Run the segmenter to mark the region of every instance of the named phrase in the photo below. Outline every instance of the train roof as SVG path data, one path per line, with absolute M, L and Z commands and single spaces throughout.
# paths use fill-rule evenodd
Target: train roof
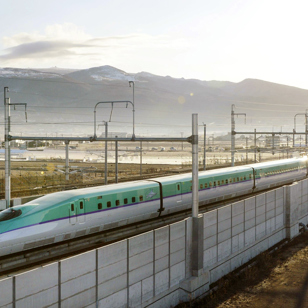
M 49 194 L 33 200 L 23 205 L 36 205 L 43 202 L 45 206 L 46 205 L 54 205 L 61 202 L 69 202 L 77 199 L 81 197 L 87 198 L 98 195 L 105 192 L 111 193 L 115 191 L 119 192 L 126 191 L 130 189 L 136 189 L 136 183 L 139 189 L 149 188 L 153 187 L 157 183 L 144 180 L 139 181 L 128 182 L 122 183 L 105 185 L 79 189 L 57 192 Z
M 276 161 L 272 161 L 259 163 L 247 165 L 257 169 L 261 169 L 267 167 L 273 167 L 278 166 L 295 163 L 301 162 L 305 162 L 307 159 L 307 157 L 302 157 L 300 158 L 294 158 L 284 159 Z

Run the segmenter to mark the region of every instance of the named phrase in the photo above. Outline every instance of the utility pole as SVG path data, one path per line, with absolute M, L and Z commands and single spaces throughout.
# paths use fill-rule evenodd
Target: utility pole
M 256 164 L 257 160 L 256 156 L 257 154 L 256 139 L 256 129 L 254 129 L 254 161 Z
M 244 115 L 245 117 L 245 125 L 246 123 L 246 114 L 244 113 L 234 113 L 234 110 L 235 106 L 236 105 L 232 104 L 231 109 L 231 166 L 234 166 L 234 162 L 235 144 L 235 121 L 234 117 L 235 115 L 239 116 L 240 115 Z
M 130 88 L 132 84 L 133 90 L 133 103 L 132 101 L 133 109 L 133 124 L 135 121 L 135 115 L 134 100 L 135 95 L 134 92 L 134 81 L 129 81 L 129 86 Z M 133 132 L 132 138 L 134 141 L 135 137 L 135 132 L 134 128 L 135 129 L 133 126 Z
M 106 140 L 105 142 L 105 185 L 109 184 L 108 183 L 108 144 Z M 107 121 L 103 122 L 105 123 L 105 138 L 108 138 L 108 123 Z
M 11 190 L 11 156 L 9 134 L 11 129 L 10 108 L 10 106 L 16 106 L 21 105 L 25 106 L 25 117 L 27 122 L 27 113 L 26 108 L 27 104 L 25 103 L 16 103 L 12 104 L 11 105 L 10 100 L 7 96 L 7 92 L 9 92 L 9 88 L 8 87 L 4 87 L 4 111 L 5 133 L 5 185 L 5 190 L 6 208 L 10 208 Z
M 140 141 L 140 178 L 142 178 L 142 141 Z
M 7 99 L 7 92 L 9 92 L 9 88 L 8 87 L 4 87 L 4 111 L 5 131 L 5 162 L 5 190 L 6 208 L 10 208 L 11 188 L 11 180 L 10 159 L 10 143 L 9 139 L 10 123 L 10 109 L 9 104 L 10 102 L 8 97 Z
M 118 141 L 115 141 L 115 182 L 118 183 Z M 116 138 L 119 136 L 115 136 Z
M 246 139 L 246 164 L 248 164 L 248 137 L 244 138 Z
M 65 177 L 66 181 L 69 181 L 69 142 L 67 139 L 65 142 L 66 153 L 66 157 L 65 172 Z
M 206 168 L 206 124 L 203 123 L 204 127 L 204 151 L 203 155 L 204 153 L 203 158 L 204 156 L 203 163 L 203 168 L 205 172 Z

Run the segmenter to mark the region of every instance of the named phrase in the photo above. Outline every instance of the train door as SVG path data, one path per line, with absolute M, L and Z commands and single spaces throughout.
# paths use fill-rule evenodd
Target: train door
M 83 199 L 79 199 L 79 200 L 75 202 L 75 204 L 77 215 L 77 219 L 79 223 L 84 223 L 85 221 L 85 214 L 84 216 L 85 210 L 85 200 Z
M 176 196 L 177 200 L 176 198 L 177 203 L 183 202 L 182 201 L 182 183 L 178 182 L 177 184 L 176 182 L 176 189 L 175 187 L 176 192 Z
M 69 217 L 70 217 L 69 219 L 71 224 L 74 225 L 76 222 L 76 211 L 75 202 L 72 202 L 69 206 Z

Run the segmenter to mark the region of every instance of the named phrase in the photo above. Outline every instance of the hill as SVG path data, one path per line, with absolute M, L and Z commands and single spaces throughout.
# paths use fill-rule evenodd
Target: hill
M 16 134 L 77 134 L 81 135 L 93 134 L 94 126 L 94 106 L 98 101 L 133 100 L 133 88 L 129 86 L 129 80 L 134 82 L 136 130 L 136 135 L 171 134 L 179 137 L 183 131 L 187 135 L 191 132 L 191 113 L 199 113 L 199 124 L 206 123 L 209 131 L 217 133 L 230 131 L 230 116 L 232 103 L 236 106 L 235 112 L 246 113 L 247 117 L 247 124 L 241 119 L 236 119 L 236 129 L 248 131 L 259 130 L 280 130 L 283 125 L 283 131 L 292 131 L 295 113 L 305 113 L 308 96 L 308 90 L 288 86 L 255 79 L 246 79 L 238 83 L 223 81 L 203 81 L 195 79 L 173 78 L 169 76 L 159 76 L 144 72 L 131 74 L 110 66 L 103 66 L 82 70 L 75 70 L 54 68 L 48 69 L 28 69 L 6 68 L 0 69 L 0 87 L 9 86 L 11 103 L 27 103 L 28 117 L 28 123 L 25 124 L 23 110 L 12 111 L 12 131 Z M 97 125 L 102 125 L 104 120 L 109 122 L 110 131 L 121 131 L 132 132 L 132 109 L 130 105 L 120 104 L 102 104 L 97 109 Z M 304 131 L 304 116 L 297 118 L 297 126 L 298 130 Z M 103 128 L 98 126 L 98 130 L 102 132 Z

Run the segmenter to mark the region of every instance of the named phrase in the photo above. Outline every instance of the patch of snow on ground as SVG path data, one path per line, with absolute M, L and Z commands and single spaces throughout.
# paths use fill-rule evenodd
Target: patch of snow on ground
M 10 78 L 14 77 L 19 78 L 35 78 L 39 79 L 50 78 L 62 78 L 62 76 L 58 74 L 52 73 L 46 73 L 33 70 L 26 70 L 6 68 L 0 68 L 0 77 Z
M 104 67 L 94 73 L 97 73 L 90 76 L 97 81 L 108 80 L 116 80 L 133 81 L 135 80 L 134 76 L 126 73 L 126 72 L 118 70 L 114 68 L 110 67 Z

